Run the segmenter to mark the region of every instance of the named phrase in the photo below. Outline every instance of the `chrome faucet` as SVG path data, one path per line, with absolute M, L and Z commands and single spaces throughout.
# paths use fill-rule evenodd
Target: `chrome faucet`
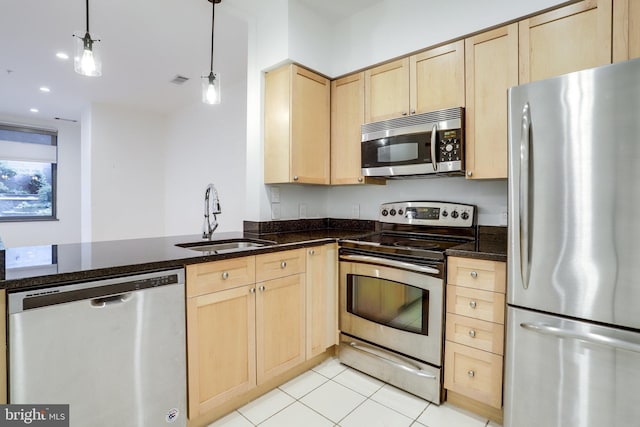
M 217 221 L 216 214 L 221 214 L 221 210 L 218 193 L 214 185 L 210 183 L 205 190 L 204 207 L 204 218 L 202 239 L 211 239 L 213 233 L 219 225 Z M 213 220 L 211 220 L 210 215 L 213 215 Z M 213 190 L 213 198 L 210 196 Z

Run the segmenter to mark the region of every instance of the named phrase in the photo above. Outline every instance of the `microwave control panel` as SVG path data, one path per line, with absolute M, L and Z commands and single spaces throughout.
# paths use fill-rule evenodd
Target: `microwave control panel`
M 461 133 L 461 129 L 455 129 L 451 130 L 446 130 L 438 132 L 440 138 L 439 141 L 439 150 L 438 161 L 443 162 L 460 161 L 462 158 Z

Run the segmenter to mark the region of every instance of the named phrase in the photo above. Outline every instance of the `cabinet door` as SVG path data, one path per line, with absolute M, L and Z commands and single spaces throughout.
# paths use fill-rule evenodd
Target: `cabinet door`
M 307 252 L 306 291 L 306 344 L 306 358 L 309 359 L 321 353 L 338 342 L 337 304 L 337 253 L 335 244 L 312 247 Z
M 361 126 L 364 122 L 364 73 L 362 72 L 332 81 L 331 86 L 331 184 L 355 184 L 364 183 L 364 178 L 361 173 Z
M 409 58 L 407 57 L 369 69 L 365 71 L 365 122 L 368 123 L 398 117 L 409 114 Z
M 293 65 L 292 70 L 293 84 L 292 88 L 291 159 L 291 182 L 315 184 L 330 184 L 330 81 L 326 78 L 300 67 Z
M 194 297 L 187 300 L 187 333 L 189 418 L 193 419 L 209 411 L 227 400 L 248 390 L 256 385 L 255 354 L 255 289 L 253 285 L 241 287 Z
M 264 282 L 257 283 L 256 314 L 257 372 L 257 383 L 262 384 L 268 380 L 294 367 L 305 360 L 305 274 L 296 274 L 289 276 Z
M 611 63 L 612 0 L 586 0 L 523 20 L 519 24 L 520 84 L 525 83 Z
M 613 0 L 613 61 L 617 62 L 640 57 L 640 1 L 636 0 Z
M 508 116 L 507 107 L 507 89 L 518 84 L 518 23 L 509 25 L 465 39 L 466 97 L 466 140 L 466 163 L 467 177 L 472 179 L 495 178 L 507 178 L 507 148 L 508 144 L 507 127 Z
M 290 181 L 290 164 L 291 150 L 290 146 L 291 118 L 291 66 L 285 66 L 269 72 L 265 75 L 264 128 L 264 179 L 266 184 L 273 183 L 285 183 Z
M 464 61 L 464 40 L 456 42 L 425 51 L 410 57 L 410 114 L 428 112 L 448 108 L 465 106 Z

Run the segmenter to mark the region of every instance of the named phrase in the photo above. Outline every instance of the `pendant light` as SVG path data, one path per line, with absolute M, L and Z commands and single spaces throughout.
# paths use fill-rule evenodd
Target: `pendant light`
M 215 9 L 215 4 L 219 3 L 223 0 L 206 0 L 212 3 L 212 20 L 211 43 L 211 47 L 210 70 L 208 75 L 202 77 L 202 102 L 208 104 L 219 104 L 221 99 L 220 94 L 220 77 L 219 73 L 213 73 L 213 61 L 214 39 Z
M 92 38 L 89 32 L 89 0 L 86 0 L 86 31 L 76 31 L 73 35 L 76 39 L 74 62 L 74 70 L 79 74 L 87 76 L 101 76 L 102 72 L 101 67 L 102 63 L 101 62 L 100 51 L 95 43 L 101 41 L 96 38 Z

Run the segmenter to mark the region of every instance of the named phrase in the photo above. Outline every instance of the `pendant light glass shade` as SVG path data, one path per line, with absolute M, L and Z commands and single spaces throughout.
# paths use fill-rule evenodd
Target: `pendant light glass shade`
M 100 41 L 96 38 L 92 38 L 88 32 L 82 31 L 78 31 L 73 34 L 76 41 L 74 52 L 74 70 L 79 74 L 87 76 L 102 76 L 102 65 L 100 51 L 97 42 Z
M 208 104 L 220 104 L 221 100 L 220 91 L 220 75 L 215 73 L 211 71 L 208 75 L 202 78 L 202 102 Z

